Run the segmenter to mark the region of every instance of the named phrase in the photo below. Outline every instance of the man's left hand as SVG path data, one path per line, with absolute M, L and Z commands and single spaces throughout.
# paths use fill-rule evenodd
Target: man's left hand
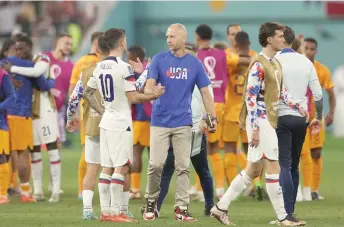
M 326 117 L 325 120 L 325 124 L 327 127 L 331 125 L 332 125 L 334 118 L 334 113 L 329 112 Z

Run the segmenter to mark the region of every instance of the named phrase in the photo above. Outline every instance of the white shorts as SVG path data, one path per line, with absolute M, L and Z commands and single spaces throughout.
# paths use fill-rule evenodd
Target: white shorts
M 263 119 L 259 118 L 259 127 L 260 127 L 259 131 L 260 139 L 258 147 L 254 148 L 250 146 L 248 147 L 248 151 L 247 160 L 251 162 L 256 162 L 264 158 L 266 158 L 270 160 L 278 160 L 278 141 L 276 132 L 274 128 L 273 128 L 266 117 L 265 119 Z M 251 142 L 252 138 L 252 129 L 250 123 L 249 118 L 247 118 L 246 123 L 246 129 L 249 143 Z
M 33 138 L 34 146 L 36 146 L 44 144 L 48 144 L 57 141 L 59 134 L 57 123 L 57 115 L 56 111 L 47 111 L 38 119 L 33 120 Z
M 100 136 L 85 136 L 85 159 L 86 163 L 99 164 L 101 164 L 100 157 Z
M 100 128 L 100 147 L 101 167 L 114 168 L 123 166 L 127 164 L 131 165 L 133 160 L 133 135 L 132 131 L 110 131 Z
M 64 108 L 60 108 L 62 109 L 58 111 L 57 117 L 59 133 L 59 141 L 61 142 L 65 142 L 66 140 L 66 131 L 65 127 L 66 123 L 65 122 L 65 118 L 66 114 L 65 107 L 62 107 Z

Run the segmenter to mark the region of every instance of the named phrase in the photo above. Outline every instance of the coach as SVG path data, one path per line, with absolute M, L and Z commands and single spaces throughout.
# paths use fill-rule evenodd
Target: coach
M 212 130 L 216 130 L 217 120 L 215 113 L 213 99 L 208 88 L 210 81 L 200 61 L 192 55 L 186 53 L 185 46 L 187 35 L 187 29 L 181 24 L 173 24 L 167 29 L 166 37 L 169 51 L 160 53 L 154 56 L 148 70 L 148 78 L 145 89 L 145 93 L 150 93 L 153 86 L 159 83 L 165 87 L 165 94 L 153 102 L 150 133 L 150 158 L 148 167 L 146 195 L 147 203 L 143 216 L 143 220 L 155 220 L 156 202 L 159 196 L 161 175 L 171 140 L 175 157 L 176 181 L 176 193 L 174 214 L 176 219 L 183 221 L 191 221 L 195 220 L 188 212 L 189 197 L 188 193 L 189 181 L 189 167 L 191 150 L 192 130 L 192 120 L 191 103 L 193 90 L 196 84 L 200 90 L 205 108 L 209 115 L 214 126 Z
M 306 119 L 286 105 L 280 102 L 278 112 L 278 126 L 276 130 L 278 138 L 279 151 L 280 177 L 280 183 L 282 187 L 283 194 L 286 212 L 290 215 L 293 215 L 296 198 L 299 182 L 299 169 L 298 171 L 301 150 L 305 139 L 306 131 L 308 124 L 308 118 Z M 316 118 L 312 120 L 309 127 L 312 127 L 312 133 L 316 133 L 321 128 L 321 124 L 323 105 L 322 90 L 313 64 L 304 56 L 294 51 L 291 46 L 295 39 L 295 35 L 293 30 L 285 25 L 284 35 L 286 47 L 276 56 L 282 66 L 284 84 L 295 101 L 301 105 L 306 111 L 308 108 L 306 94 L 308 86 L 313 94 L 315 102 L 316 114 Z

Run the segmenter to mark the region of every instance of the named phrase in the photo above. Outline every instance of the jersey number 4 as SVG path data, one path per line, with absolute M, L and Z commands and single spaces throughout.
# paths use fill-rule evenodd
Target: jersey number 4
M 114 99 L 114 88 L 113 79 L 111 75 L 109 74 L 105 74 L 105 77 L 102 73 L 99 77 L 101 85 L 102 92 L 104 101 L 108 102 L 112 102 Z

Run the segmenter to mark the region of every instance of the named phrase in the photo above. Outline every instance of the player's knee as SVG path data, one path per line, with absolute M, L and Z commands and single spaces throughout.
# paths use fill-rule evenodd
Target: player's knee
M 156 171 L 161 173 L 163 169 L 165 163 L 160 161 L 154 161 L 156 162 L 150 161 L 149 163 L 149 167 L 148 165 L 149 172 L 153 172 L 151 171 L 155 172 Z
M 53 150 L 48 150 L 49 158 L 49 160 L 52 162 L 61 160 L 60 159 L 60 154 L 58 150 L 56 149 L 51 149 Z
M 51 150 L 58 149 L 58 145 L 56 140 L 55 142 L 50 143 L 46 145 L 48 150 Z
M 224 149 L 226 153 L 232 153 L 236 154 L 237 153 L 237 149 L 236 144 L 235 142 L 225 142 L 224 145 Z

